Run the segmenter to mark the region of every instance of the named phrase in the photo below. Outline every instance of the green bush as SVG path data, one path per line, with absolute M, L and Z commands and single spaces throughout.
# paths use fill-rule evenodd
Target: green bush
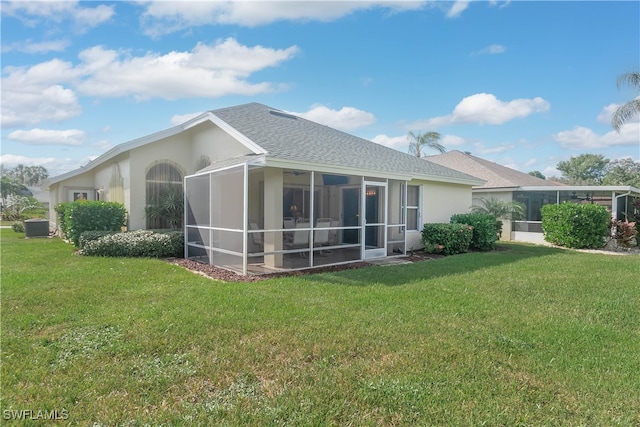
M 447 255 L 467 252 L 471 243 L 473 234 L 473 230 L 471 226 L 464 224 L 442 223 L 428 223 L 423 225 L 421 240 L 426 252 L 431 253 L 441 253 Z
M 25 231 L 24 227 L 24 223 L 19 221 L 17 221 L 12 223 L 12 230 L 17 233 L 24 233 Z
M 542 225 L 545 240 L 556 245 L 574 248 L 600 248 L 604 246 L 606 236 L 610 234 L 610 215 L 606 207 L 595 204 L 578 204 L 566 202 L 559 204 L 548 204 L 541 207 Z
M 184 251 L 184 233 L 180 231 L 164 232 L 161 233 L 148 230 L 137 230 L 129 232 L 110 234 L 91 241 L 86 242 L 85 247 L 79 252 L 83 255 L 120 257 L 183 257 Z
M 126 224 L 126 210 L 122 204 L 114 202 L 94 201 L 75 201 L 77 202 L 67 203 L 56 206 L 56 211 L 60 216 L 62 211 L 64 216 L 61 224 L 61 228 L 65 235 L 76 247 L 80 246 L 79 240 L 82 233 L 86 231 L 120 231 L 122 227 Z
M 451 217 L 451 223 L 466 224 L 473 227 L 473 235 L 470 247 L 473 249 L 480 251 L 487 251 L 495 249 L 495 244 L 498 238 L 498 221 L 493 215 L 484 213 L 469 213 L 467 214 L 456 214 Z M 500 232 L 502 225 L 500 222 Z
M 66 209 L 74 202 L 68 202 L 64 203 L 60 203 L 55 206 L 54 209 L 57 214 L 57 220 L 58 227 L 63 237 L 67 237 L 67 228 L 65 220 L 65 215 Z
M 92 241 L 97 240 L 105 236 L 117 233 L 119 231 L 97 230 L 90 231 L 86 231 L 81 234 L 79 240 L 79 248 L 81 249 L 85 247 L 88 242 Z

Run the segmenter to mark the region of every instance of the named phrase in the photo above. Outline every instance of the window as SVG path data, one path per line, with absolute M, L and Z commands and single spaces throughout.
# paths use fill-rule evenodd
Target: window
M 163 229 L 175 227 L 182 228 L 182 215 L 181 211 L 183 203 L 183 198 L 182 194 L 183 184 L 182 182 L 183 176 L 180 166 L 168 161 L 160 161 L 155 163 L 147 170 L 146 177 L 146 225 L 147 229 Z
M 412 185 L 407 185 L 407 189 L 406 224 L 407 230 L 420 230 L 419 225 L 419 210 L 420 190 L 420 186 Z

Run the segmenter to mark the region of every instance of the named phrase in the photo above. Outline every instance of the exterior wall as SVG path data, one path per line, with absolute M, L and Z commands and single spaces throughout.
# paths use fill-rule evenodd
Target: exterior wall
M 129 184 L 130 191 L 128 212 L 129 212 L 129 230 L 145 229 L 146 225 L 145 208 L 146 202 L 146 174 L 150 166 L 159 161 L 167 161 L 177 166 L 185 176 L 191 168 L 191 155 L 190 150 L 184 148 L 190 146 L 185 134 L 181 133 L 132 150 L 130 151 Z
M 458 213 L 467 213 L 472 203 L 472 194 L 470 186 L 444 183 L 430 182 L 421 182 L 413 181 L 408 184 L 413 185 L 420 184 L 422 188 L 420 223 L 449 223 L 452 215 Z M 407 231 L 406 242 L 407 250 L 422 248 L 421 237 L 421 230 L 417 231 Z
M 87 192 L 87 200 L 93 200 L 95 193 L 95 184 L 94 175 L 92 172 L 88 172 L 52 185 L 49 189 L 49 195 L 50 199 L 49 208 L 49 216 L 54 228 L 58 227 L 57 223 L 58 221 L 55 209 L 56 205 L 60 203 L 69 202 L 73 201 L 73 192 Z
M 481 199 L 488 199 L 492 198 L 497 199 L 503 201 L 511 202 L 513 199 L 513 191 L 496 191 L 494 192 L 473 192 L 473 206 L 481 206 Z M 512 220 L 502 220 L 503 224 L 501 237 L 501 241 L 508 241 L 512 240 L 511 234 L 512 224 Z
M 187 173 L 189 174 L 197 172 L 195 165 L 203 154 L 213 162 L 241 156 L 252 153 L 251 151 L 228 134 L 210 122 L 206 122 L 188 131 L 188 136 L 191 141 L 191 156 L 189 166 Z

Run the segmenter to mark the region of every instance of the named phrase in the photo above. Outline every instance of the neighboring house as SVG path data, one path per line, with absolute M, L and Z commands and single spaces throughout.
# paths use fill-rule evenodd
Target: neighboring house
M 633 198 L 640 198 L 640 190 L 629 186 L 570 186 L 552 181 L 541 179 L 460 151 L 451 151 L 443 154 L 425 157 L 430 161 L 480 178 L 486 181 L 483 185 L 473 186 L 473 205 L 479 205 L 481 199 L 494 198 L 507 201 L 514 200 L 525 204 L 527 217 L 521 221 L 504 221 L 502 239 L 533 242 L 544 242 L 542 231 L 540 209 L 544 204 L 568 201 L 576 203 L 597 203 L 606 206 L 612 213 L 612 218 L 623 219 L 633 214 Z
M 145 218 L 145 208 L 171 189 L 185 191 L 185 256 L 245 274 L 329 265 L 397 254 L 421 247 L 420 230 L 425 222 L 448 222 L 452 214 L 466 212 L 471 203 L 471 187 L 484 181 L 474 177 L 257 103 L 251 103 L 207 112 L 178 126 L 119 145 L 80 169 L 49 179 L 51 210 L 59 203 L 80 199 L 116 201 L 124 204 L 129 213 L 128 229 L 167 227 L 162 221 L 155 222 Z

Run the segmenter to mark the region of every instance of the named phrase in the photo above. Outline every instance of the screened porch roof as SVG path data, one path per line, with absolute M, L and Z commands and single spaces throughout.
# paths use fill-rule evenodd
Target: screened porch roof
M 267 166 L 296 168 L 350 174 L 392 177 L 398 179 L 416 179 L 472 185 L 481 185 L 484 181 L 470 175 L 450 169 L 349 134 L 258 103 L 252 103 L 208 112 L 216 123 L 220 120 L 261 149 L 257 154 L 264 154 L 264 161 Z M 212 164 L 207 170 L 221 169 L 226 162 Z M 259 156 L 244 156 L 245 161 L 258 160 Z

